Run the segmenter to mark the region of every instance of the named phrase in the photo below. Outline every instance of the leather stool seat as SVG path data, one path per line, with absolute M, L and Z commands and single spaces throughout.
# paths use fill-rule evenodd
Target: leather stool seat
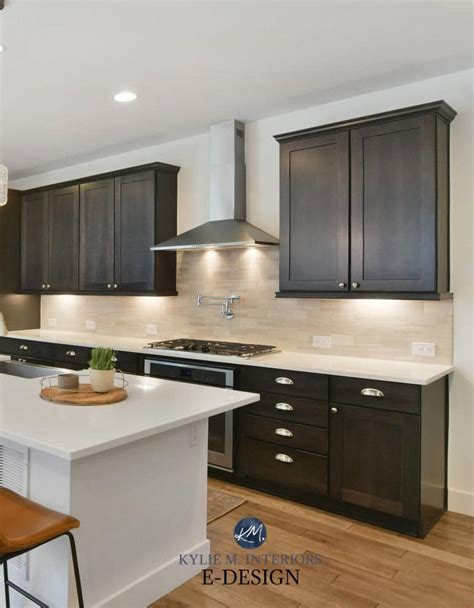
M 28 549 L 64 534 L 72 529 L 79 527 L 80 522 L 75 518 L 47 508 L 7 489 L 0 487 L 0 556 Z

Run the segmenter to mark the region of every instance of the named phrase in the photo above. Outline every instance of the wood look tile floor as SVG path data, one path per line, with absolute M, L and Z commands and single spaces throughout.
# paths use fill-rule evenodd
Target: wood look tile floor
M 474 518 L 454 513 L 446 513 L 426 538 L 422 540 L 412 538 L 308 507 L 219 481 L 209 480 L 210 487 L 245 497 L 248 502 L 209 525 L 208 532 L 213 553 L 235 553 L 244 557 L 248 551 L 239 548 L 232 538 L 233 526 L 244 516 L 253 515 L 265 522 L 268 532 L 268 540 L 257 553 L 312 553 L 321 556 L 320 565 L 300 567 L 301 572 L 299 585 L 279 586 L 224 586 L 220 584 L 204 587 L 201 574 L 152 605 L 153 608 L 407 608 L 474 608 Z

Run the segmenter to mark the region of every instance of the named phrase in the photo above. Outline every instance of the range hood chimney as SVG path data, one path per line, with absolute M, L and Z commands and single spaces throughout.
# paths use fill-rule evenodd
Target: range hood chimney
M 258 246 L 279 245 L 278 239 L 250 224 L 246 220 L 246 177 L 244 152 L 245 148 L 245 128 L 243 123 L 233 120 L 210 126 L 210 171 L 209 194 L 209 221 L 197 227 L 152 247 L 153 251 L 171 251 L 205 249 L 238 248 L 250 246 Z

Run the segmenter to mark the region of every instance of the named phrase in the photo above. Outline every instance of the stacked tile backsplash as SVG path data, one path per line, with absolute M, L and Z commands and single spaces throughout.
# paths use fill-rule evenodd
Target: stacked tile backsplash
M 190 337 L 273 344 L 284 350 L 295 350 L 313 353 L 446 363 L 452 361 L 452 301 L 432 302 L 389 300 L 346 300 L 276 299 L 274 294 L 278 289 L 278 248 L 259 249 L 253 249 L 178 253 L 178 297 L 65 296 L 42 296 L 41 327 L 50 330 L 49 319 L 56 319 L 56 330 L 86 331 L 86 319 L 95 321 L 97 334 L 141 337 L 143 341 L 176 337 Z M 196 307 L 196 293 L 208 295 L 240 295 L 242 300 L 234 306 L 235 318 L 229 321 L 220 316 L 218 307 Z M 412 341 L 435 342 L 437 347 L 436 357 L 418 357 L 411 354 Z M 313 335 L 332 336 L 332 348 L 313 348 Z M 147 324 L 157 325 L 157 336 L 146 336 Z

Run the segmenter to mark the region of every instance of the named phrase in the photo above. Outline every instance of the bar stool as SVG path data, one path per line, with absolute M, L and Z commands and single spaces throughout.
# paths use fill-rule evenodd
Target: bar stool
M 46 604 L 12 582 L 8 577 L 8 561 L 62 536 L 66 535 L 69 539 L 74 571 L 79 608 L 84 608 L 83 598 L 75 542 L 70 530 L 80 526 L 80 522 L 75 518 L 49 509 L 0 486 L 0 565 L 3 565 L 5 596 L 6 608 L 10 608 L 10 588 L 24 596 L 34 603 L 42 608 L 49 608 Z

